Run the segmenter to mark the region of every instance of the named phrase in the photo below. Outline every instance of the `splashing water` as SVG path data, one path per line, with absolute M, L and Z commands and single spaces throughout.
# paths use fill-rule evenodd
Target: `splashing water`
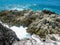
M 29 38 L 31 36 L 29 35 L 31 34 L 27 33 L 26 29 L 28 28 L 26 27 L 21 26 L 19 27 L 15 26 L 9 27 L 9 25 L 5 24 L 0 21 L 1 24 L 6 27 L 14 31 L 19 39 Z
M 19 39 L 28 38 L 29 38 L 29 36 L 30 34 L 26 32 L 27 27 L 24 28 L 23 26 L 18 27 L 14 26 L 9 28 L 12 29 L 16 34 Z

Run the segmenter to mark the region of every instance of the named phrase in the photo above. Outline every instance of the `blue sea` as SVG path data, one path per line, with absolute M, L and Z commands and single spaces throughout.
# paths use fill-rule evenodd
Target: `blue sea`
M 46 10 L 44 9 L 49 10 L 55 12 L 59 14 L 60 14 L 60 0 L 0 0 L 0 11 L 3 10 L 12 10 L 16 9 L 19 10 L 30 9 L 34 11 L 39 10 Z

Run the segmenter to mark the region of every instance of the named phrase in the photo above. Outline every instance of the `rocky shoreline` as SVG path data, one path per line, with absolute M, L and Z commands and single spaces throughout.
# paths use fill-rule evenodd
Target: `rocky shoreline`
M 40 43 L 37 42 L 36 38 L 35 39 L 34 38 L 24 39 L 25 40 L 19 41 L 19 44 L 18 45 L 24 45 L 24 43 L 26 43 L 25 45 L 44 45 L 46 43 L 40 44 L 40 43 L 42 43 L 42 42 L 40 42 L 40 41 L 42 41 L 45 42 L 47 39 L 45 38 L 51 39 L 49 41 L 53 40 L 52 41 L 55 41 L 54 43 L 56 44 L 51 44 L 51 45 L 58 45 L 57 43 L 55 43 L 58 40 L 58 42 L 60 42 L 60 36 L 59 36 L 60 35 L 60 15 L 59 14 L 57 14 L 55 12 L 52 12 L 48 10 L 42 10 L 42 11 L 33 11 L 28 9 L 28 10 L 22 10 L 22 11 L 18 11 L 18 10 L 5 10 L 0 12 L 0 21 L 2 21 L 3 23 L 7 23 L 9 26 L 18 26 L 19 27 L 19 26 L 29 27 L 27 28 L 27 32 L 30 33 L 33 36 L 33 34 L 38 35 L 38 38 L 37 39 L 40 40 L 39 42 L 40 42 Z M 55 36 L 58 36 L 59 37 L 59 39 L 56 37 Z M 12 45 L 17 45 L 17 43 Z M 32 40 L 32 42 L 30 40 Z M 24 42 L 27 41 L 27 42 Z M 50 43 L 48 44 L 49 45 Z M 56 35 L 54 36 L 54 35 Z M 29 43 L 27 44 L 27 43 Z M 32 44 L 32 43 L 34 43 Z M 4 28 L 4 27 L 3 27 Z M 35 36 L 36 37 L 36 36 Z M 41 39 L 41 40 L 40 39 Z M 17 41 L 18 42 L 18 41 Z M 48 41 L 47 41 L 48 42 Z

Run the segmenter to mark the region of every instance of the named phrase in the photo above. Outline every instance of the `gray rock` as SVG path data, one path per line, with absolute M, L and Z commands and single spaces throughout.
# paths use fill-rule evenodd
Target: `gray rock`
M 12 30 L 5 27 L 0 23 L 0 45 L 12 45 L 13 42 L 18 41 L 19 41 L 19 40 L 16 35 L 14 31 L 12 31 Z
M 59 40 L 60 40 L 59 34 L 49 34 L 47 35 L 45 40 L 43 38 L 42 39 L 37 35 L 34 34 L 29 39 L 24 39 L 18 42 L 14 42 L 12 45 L 60 45 L 60 41 Z M 56 36 L 58 36 L 56 37 Z M 57 37 L 58 37 L 58 38 Z

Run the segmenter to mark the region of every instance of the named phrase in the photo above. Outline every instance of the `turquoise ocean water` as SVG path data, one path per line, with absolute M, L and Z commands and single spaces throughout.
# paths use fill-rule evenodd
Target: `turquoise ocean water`
M 3 10 L 12 10 L 16 9 L 20 10 L 27 9 L 31 9 L 35 11 L 36 10 L 44 10 L 45 9 L 50 10 L 59 14 L 60 14 L 60 0 L 0 0 L 0 11 Z

